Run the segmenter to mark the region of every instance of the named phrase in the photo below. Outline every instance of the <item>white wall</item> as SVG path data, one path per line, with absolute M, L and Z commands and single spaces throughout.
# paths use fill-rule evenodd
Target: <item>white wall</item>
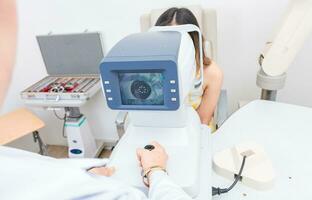
M 139 31 L 139 16 L 153 8 L 174 6 L 172 2 L 164 0 L 154 0 L 111 1 L 95 0 L 91 1 L 83 0 L 40 0 L 18 0 L 19 20 L 19 41 L 17 62 L 13 80 L 3 112 L 6 112 L 23 105 L 19 97 L 19 92 L 46 75 L 46 73 L 35 38 L 36 34 L 45 34 L 51 31 L 58 33 L 80 32 L 85 29 L 101 31 L 104 36 L 105 50 L 110 49 L 116 42 L 127 34 Z M 231 111 L 236 110 L 238 100 L 250 100 L 258 98 L 260 94 L 260 89 L 256 87 L 255 80 L 258 69 L 257 61 L 259 53 L 287 4 L 288 0 L 238 0 L 180 0 L 179 5 L 197 4 L 201 3 L 205 6 L 217 8 L 218 15 L 219 37 L 219 65 L 223 68 L 225 75 L 224 87 L 228 90 Z M 312 70 L 310 66 L 312 62 L 312 36 L 307 42 L 290 69 L 288 75 L 286 86 L 278 95 L 279 101 L 312 106 L 311 80 Z M 90 121 L 93 130 L 97 137 L 107 140 L 116 140 L 116 133 L 113 123 L 115 112 L 107 110 L 102 94 L 100 93 L 82 109 Z M 61 123 L 53 117 L 52 113 L 38 109 L 32 109 L 48 124 L 42 131 L 45 140 L 50 144 L 67 144 L 61 136 Z M 22 146 L 27 149 L 34 149 L 30 137 L 26 137 L 14 143 L 13 146 Z

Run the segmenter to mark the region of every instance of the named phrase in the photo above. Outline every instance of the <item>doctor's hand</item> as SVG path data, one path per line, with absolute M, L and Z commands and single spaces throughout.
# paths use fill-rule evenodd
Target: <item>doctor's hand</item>
M 156 166 L 166 169 L 167 159 L 168 161 L 168 156 L 164 148 L 158 143 L 154 141 L 149 144 L 152 145 L 156 148 L 149 150 L 141 148 L 137 149 L 137 156 L 141 166 L 143 169 L 145 171 L 151 168 Z

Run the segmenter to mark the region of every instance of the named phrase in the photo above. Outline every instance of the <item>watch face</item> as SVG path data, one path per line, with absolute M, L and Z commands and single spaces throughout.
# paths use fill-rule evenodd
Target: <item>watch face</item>
M 164 105 L 164 101 L 163 80 L 164 78 L 162 73 L 145 73 L 147 72 L 141 73 L 135 73 L 131 72 L 131 73 L 120 72 L 118 75 L 119 79 L 120 91 L 122 103 L 124 105 Z

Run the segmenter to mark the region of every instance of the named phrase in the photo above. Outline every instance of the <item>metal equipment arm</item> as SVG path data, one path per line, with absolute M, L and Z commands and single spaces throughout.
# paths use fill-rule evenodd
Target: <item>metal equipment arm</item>
M 258 86 L 263 89 L 262 94 L 262 98 L 270 100 L 275 100 L 276 96 L 276 91 L 283 88 L 285 82 L 286 76 L 286 72 L 288 68 L 291 64 L 295 58 L 297 54 L 302 47 L 305 41 L 312 32 L 312 0 L 291 0 L 286 12 L 277 30 L 274 35 L 273 39 L 267 43 L 266 50 L 260 57 L 259 61 L 262 69 L 258 72 L 257 81 Z

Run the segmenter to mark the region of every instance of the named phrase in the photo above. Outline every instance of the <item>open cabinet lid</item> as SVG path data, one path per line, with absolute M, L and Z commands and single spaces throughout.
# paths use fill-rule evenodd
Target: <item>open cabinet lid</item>
M 52 35 L 43 35 L 37 36 L 37 39 L 45 66 L 49 75 L 78 75 L 99 74 L 99 67 L 100 63 L 103 58 L 103 51 L 100 33 L 96 32 L 91 33 L 64 34 Z

